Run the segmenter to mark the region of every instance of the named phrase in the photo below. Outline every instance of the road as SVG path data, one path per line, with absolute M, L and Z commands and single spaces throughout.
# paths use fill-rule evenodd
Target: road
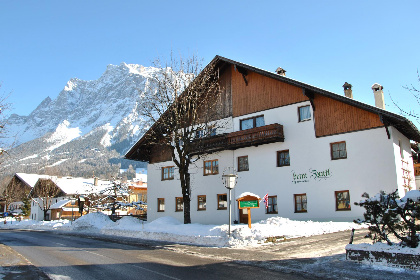
M 12 268 L 20 268 L 25 278 L 11 277 L 20 274 L 13 270 L 6 279 L 153 279 L 296 279 L 328 279 L 405 280 L 420 279 L 420 272 L 376 267 L 346 261 L 344 248 L 350 237 L 350 231 L 287 240 L 284 242 L 255 247 L 238 249 L 232 248 L 217 248 L 158 242 L 128 238 L 119 238 L 100 235 L 92 237 L 71 233 L 60 234 L 56 232 L 13 230 L 0 230 L 0 243 L 7 245 L 0 249 L 0 265 L 2 265 L 1 255 L 8 249 L 14 250 L 23 256 L 14 263 L 27 260 L 32 270 L 26 266 L 10 264 Z M 367 230 L 360 230 L 355 233 L 354 243 L 368 242 L 363 237 Z M 8 271 L 0 271 L 0 279 Z M 3 258 L 10 259 L 10 255 Z
M 1 230 L 0 235 L 1 243 L 5 244 L 26 258 L 29 262 L 42 271 L 51 279 L 140 279 L 257 279 L 315 279 L 307 276 L 269 270 L 256 266 L 251 266 L 221 259 L 205 257 L 187 253 L 181 250 L 170 250 L 170 245 L 160 246 L 145 244 L 135 244 L 131 245 L 112 242 L 108 240 L 101 240 L 77 236 L 61 235 L 47 232 L 14 230 Z

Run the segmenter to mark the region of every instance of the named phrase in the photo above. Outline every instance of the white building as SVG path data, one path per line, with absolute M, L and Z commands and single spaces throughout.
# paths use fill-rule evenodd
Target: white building
M 226 189 L 222 183 L 222 174 L 234 171 L 238 174 L 237 184 L 233 192 L 233 199 L 246 191 L 262 197 L 268 193 L 269 199 L 268 209 L 262 203 L 260 208 L 251 210 L 252 222 L 277 216 L 299 220 L 338 221 L 350 221 L 363 215 L 364 209 L 354 205 L 365 191 L 373 196 L 381 190 L 388 192 L 398 189 L 400 196 L 415 186 L 410 140 L 420 141 L 420 133 L 410 121 L 396 114 L 386 111 L 384 107 L 382 86 L 376 83 L 372 86 L 378 108 L 354 100 L 349 83 L 344 85 L 346 96 L 329 92 L 285 77 L 283 72 L 273 73 L 221 57 L 217 55 L 211 63 L 216 63 L 219 70 L 226 110 L 223 119 L 225 124 L 223 128 L 217 128 L 216 134 L 223 139 L 219 147 L 212 146 L 211 153 L 203 154 L 191 170 L 191 219 L 193 223 L 220 224 L 228 222 Z M 175 165 L 163 151 L 156 153 L 157 146 L 150 145 L 146 137 L 150 131 L 125 154 L 128 159 L 148 161 L 148 221 L 164 216 L 172 216 L 183 222 L 182 197 L 179 179 Z M 234 200 L 232 216 L 234 221 L 247 222 L 246 210 L 242 212 Z

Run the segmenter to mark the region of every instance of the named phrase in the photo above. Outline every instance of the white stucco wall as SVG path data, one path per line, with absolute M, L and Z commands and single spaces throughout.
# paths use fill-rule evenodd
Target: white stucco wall
M 222 174 L 230 168 L 237 169 L 237 157 L 248 155 L 249 171 L 238 172 L 238 182 L 233 192 L 233 199 L 243 192 L 251 192 L 263 197 L 266 193 L 277 196 L 278 214 L 265 214 L 264 204 L 258 209 L 252 209 L 251 214 L 253 222 L 276 215 L 298 220 L 319 220 L 350 221 L 363 215 L 363 208 L 354 205 L 354 201 L 359 201 L 364 192 L 374 195 L 381 190 L 389 192 L 401 187 L 400 172 L 401 159 L 397 158 L 395 141 L 403 143 L 404 151 L 409 152 L 409 140 L 391 127 L 391 139 L 388 138 L 385 128 L 379 128 L 319 138 L 315 138 L 314 119 L 298 123 L 297 108 L 303 105 L 310 105 L 308 101 L 236 118 L 233 121 L 233 131 L 239 131 L 239 120 L 252 116 L 264 115 L 266 125 L 276 123 L 283 125 L 285 138 L 284 142 L 280 142 L 216 153 L 207 155 L 204 160 L 219 159 L 219 175 L 203 176 L 203 158 L 198 161 L 192 170 L 191 209 L 191 217 L 193 223 L 214 224 L 228 223 L 228 210 L 217 210 L 217 194 L 228 193 L 222 182 Z M 179 179 L 175 168 L 175 180 L 161 181 L 161 167 L 175 165 L 169 162 L 148 165 L 149 180 L 148 199 L 148 221 L 164 216 L 171 216 L 183 221 L 183 212 L 175 212 L 175 197 L 182 197 Z M 336 211 L 335 191 L 349 190 L 351 203 L 351 211 Z M 331 160 L 330 143 L 346 140 L 347 159 Z M 307 213 L 294 213 L 294 194 L 307 193 Z M 290 158 L 290 166 L 276 167 L 277 150 L 289 150 Z M 206 195 L 207 203 L 207 211 L 197 211 L 197 195 Z M 157 212 L 157 198 L 165 198 L 165 212 Z M 319 171 L 327 171 L 328 178 L 316 178 L 312 176 L 314 170 Z M 307 179 L 302 182 L 294 181 L 294 174 L 306 174 Z M 232 220 L 238 220 L 237 202 L 233 202 Z
M 31 210 L 30 219 L 40 221 L 44 220 L 44 213 L 40 206 L 40 205 L 44 205 L 43 204 L 42 200 L 38 198 L 34 198 L 31 202 Z M 62 200 L 67 199 L 67 197 L 59 197 L 55 198 L 52 198 L 52 202 L 51 205 L 52 205 Z M 51 220 L 51 210 L 48 211 L 48 213 Z
M 396 169 L 396 173 L 399 189 L 398 187 L 400 197 L 403 197 L 408 190 L 412 189 L 416 189 L 415 177 L 414 173 L 413 158 L 412 158 L 410 141 L 401 133 L 395 128 L 391 127 L 390 132 L 393 144 L 394 152 L 394 156 Z M 409 174 L 403 171 L 403 169 L 407 170 L 408 167 Z M 402 178 L 409 176 L 410 180 Z M 402 186 L 409 185 L 409 188 Z

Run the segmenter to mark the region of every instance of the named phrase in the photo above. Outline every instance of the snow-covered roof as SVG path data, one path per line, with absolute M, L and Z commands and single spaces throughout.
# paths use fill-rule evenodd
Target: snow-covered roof
M 257 195 L 253 193 L 249 192 L 245 192 L 241 194 L 235 199 L 239 199 L 242 198 L 246 196 L 253 196 L 258 198 L 259 199 L 261 198 Z
M 60 177 L 45 175 L 33 174 L 19 173 L 15 173 L 19 178 L 26 183 L 32 188 L 35 186 L 36 182 L 40 179 L 50 179 L 64 192 L 68 195 L 77 194 L 84 194 L 97 193 L 102 191 L 111 186 L 112 182 L 105 180 L 99 180 L 96 187 L 94 183 L 94 178 L 67 177 Z
M 133 178 L 133 181 L 141 181 L 146 183 L 147 181 L 147 174 L 142 174 L 136 173 L 136 178 Z
M 43 178 L 50 178 L 50 176 L 46 175 L 33 174 L 21 173 L 16 173 L 17 178 L 18 177 L 32 188 L 33 188 L 38 180 L 38 179 Z
M 97 193 L 107 188 L 113 184 L 107 180 L 98 180 L 97 186 L 94 185 L 94 178 L 60 177 L 55 177 L 53 180 L 59 188 L 63 190 L 67 195 L 72 194 L 84 194 Z
M 65 199 L 60 201 L 59 201 L 51 206 L 51 209 L 59 209 L 63 207 L 65 205 L 71 201 L 69 199 Z

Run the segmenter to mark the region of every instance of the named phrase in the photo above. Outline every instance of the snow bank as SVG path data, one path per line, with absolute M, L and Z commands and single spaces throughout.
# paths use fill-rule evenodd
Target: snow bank
M 405 254 L 420 255 L 420 247 L 414 248 L 404 247 L 397 245 L 389 246 L 389 245 L 385 243 L 377 242 L 378 243 L 370 244 L 366 243 L 356 244 L 350 244 L 346 245 L 346 250 L 352 250 L 373 251 L 382 252 L 393 253 L 398 253 Z
M 8 220 L 6 225 L 3 223 L 4 219 L 0 219 L 0 228 L 15 228 L 38 229 L 83 232 L 116 236 L 137 238 L 170 242 L 175 242 L 205 246 L 222 247 L 231 247 L 258 246 L 262 245 L 267 238 L 274 237 L 280 237 L 288 239 L 298 237 L 316 235 L 364 227 L 353 223 L 330 222 L 296 221 L 280 217 L 273 217 L 253 224 L 250 230 L 246 224 L 239 224 L 231 225 L 231 235 L 229 238 L 228 225 L 181 224 L 177 219 L 170 217 L 163 217 L 151 222 L 144 222 L 132 217 L 125 217 L 116 222 L 112 222 L 107 215 L 100 213 L 90 213 L 78 219 L 72 223 L 66 220 L 62 220 L 45 222 L 40 222 L 29 220 L 25 220 L 20 222 Z
M 91 231 L 96 229 L 99 230 L 103 228 L 103 227 L 110 226 L 114 224 L 107 215 L 97 212 L 99 213 L 91 213 L 83 216 L 79 218 L 74 222 L 73 223 L 72 227 L 75 229 L 80 230 L 89 230 Z

